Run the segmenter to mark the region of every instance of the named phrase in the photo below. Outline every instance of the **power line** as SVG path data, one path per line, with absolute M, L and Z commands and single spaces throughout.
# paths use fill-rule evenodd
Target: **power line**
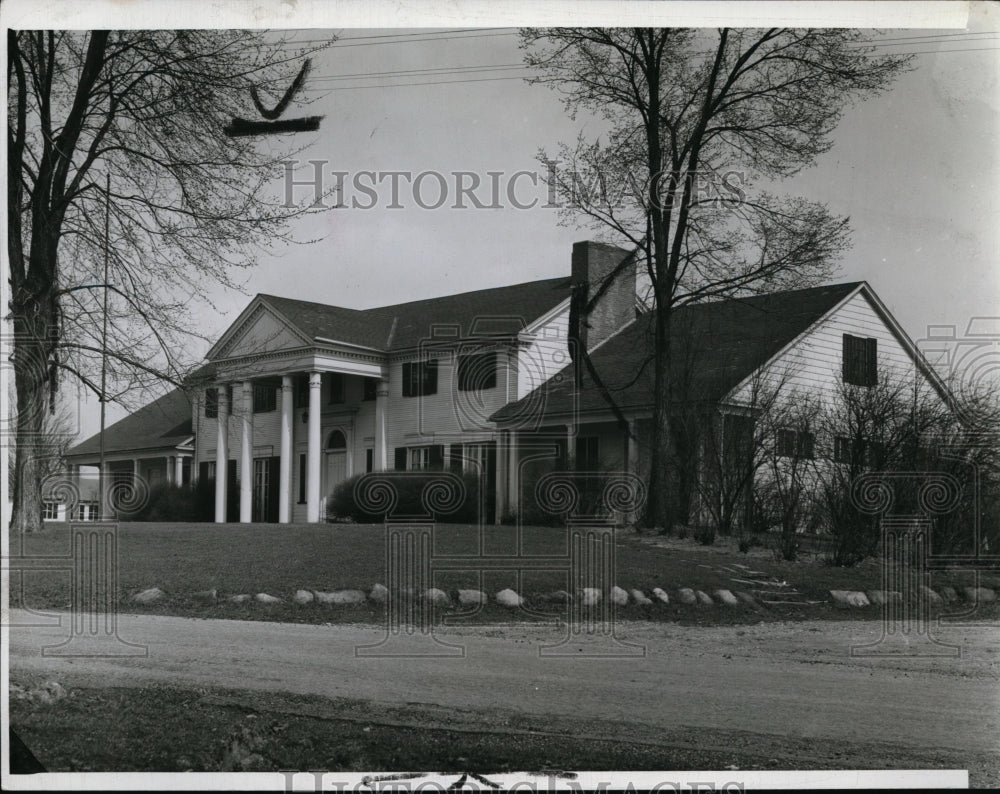
M 496 64 L 494 65 L 472 66 L 450 66 L 419 69 L 409 69 L 379 72 L 367 72 L 351 73 L 340 75 L 331 75 L 315 77 L 314 80 L 339 80 L 355 78 L 395 77 L 413 74 L 443 73 L 441 74 L 499 70 L 515 68 L 520 69 L 529 68 L 522 64 Z
M 447 41 L 464 39 L 517 35 L 517 30 L 508 32 L 475 34 L 464 35 L 441 35 L 433 37 L 417 38 L 409 38 L 405 40 L 379 41 L 367 41 L 350 44 L 341 44 L 340 41 L 349 41 L 352 39 L 340 39 L 335 43 L 329 45 L 326 49 L 401 44 L 408 44 L 416 42 L 433 41 Z M 286 42 L 278 46 L 291 47 L 313 43 L 327 43 L 329 39 L 318 39 Z
M 358 86 L 342 86 L 326 88 L 306 89 L 303 90 L 324 93 L 336 91 L 355 90 L 378 88 L 394 88 L 414 86 L 441 85 L 447 84 L 468 83 L 485 82 L 505 80 L 524 80 L 527 76 L 519 75 L 519 76 L 467 79 L 457 80 L 416 82 L 378 85 Z

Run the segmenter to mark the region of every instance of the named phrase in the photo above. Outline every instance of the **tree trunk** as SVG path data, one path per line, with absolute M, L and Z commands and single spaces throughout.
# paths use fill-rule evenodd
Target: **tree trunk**
M 15 354 L 15 378 L 17 397 L 17 419 L 15 445 L 15 469 L 13 473 L 13 509 L 11 526 L 16 533 L 31 533 L 42 530 L 42 474 L 45 463 L 41 458 L 44 453 L 43 421 L 47 398 L 44 370 L 40 370 L 28 344 L 22 344 Z M 22 355 L 24 348 L 29 348 L 27 357 Z M 27 358 L 27 363 L 22 362 L 21 358 Z
M 669 393 L 671 353 L 669 335 L 670 316 L 668 308 L 659 308 L 655 320 L 654 401 L 650 472 L 646 519 L 646 525 L 662 533 L 669 533 L 672 527 L 674 514 L 673 481 L 673 448 Z

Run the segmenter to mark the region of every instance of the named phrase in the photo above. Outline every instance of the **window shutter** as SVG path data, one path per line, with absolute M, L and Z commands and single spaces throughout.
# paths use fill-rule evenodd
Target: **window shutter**
M 403 447 L 399 447 L 394 449 L 394 467 L 396 471 L 405 471 L 407 467 L 407 448 Z
M 203 483 L 209 481 L 208 472 L 209 465 L 208 461 L 203 461 L 199 463 L 198 476 L 199 482 Z
M 878 381 L 877 370 L 877 340 L 873 338 L 865 339 L 865 362 L 866 366 L 865 377 L 865 381 L 866 385 L 876 385 Z
M 402 366 L 402 397 L 409 397 L 414 396 L 413 381 L 413 366 L 412 362 L 404 362 Z
M 449 450 L 449 467 L 452 472 L 461 474 L 463 466 L 462 449 L 462 444 L 458 443 L 456 444 L 451 444 Z
M 438 360 L 434 359 L 423 362 L 423 388 L 421 393 L 425 395 L 437 394 L 438 378 Z
M 443 469 L 444 461 L 444 445 L 439 444 L 430 446 L 429 459 L 429 467 L 434 470 L 439 470 Z

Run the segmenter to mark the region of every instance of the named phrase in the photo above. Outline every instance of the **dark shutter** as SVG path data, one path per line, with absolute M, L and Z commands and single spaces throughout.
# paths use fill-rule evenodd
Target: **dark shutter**
M 237 477 L 237 462 L 234 458 L 227 461 L 227 506 L 227 522 L 235 522 L 239 520 L 239 483 Z M 246 474 L 252 477 L 252 472 Z
M 423 384 L 422 395 L 428 395 L 436 394 L 438 386 L 438 360 L 434 359 L 423 362 Z
M 865 377 L 865 381 L 866 385 L 876 385 L 878 381 L 877 374 L 877 340 L 873 338 L 865 339 L 866 352 L 865 361 L 866 366 Z
M 280 456 L 272 456 L 267 460 L 268 472 L 268 486 L 267 509 L 264 520 L 270 523 L 278 523 L 279 519 L 280 477 Z
M 491 524 L 495 522 L 496 518 L 496 476 L 497 454 L 497 446 L 496 442 L 489 442 L 487 449 L 487 460 L 485 476 L 482 484 L 482 488 L 485 494 L 485 504 L 486 514 L 484 517 L 484 523 Z
M 404 362 L 402 366 L 402 397 L 410 397 L 415 395 L 413 380 L 413 362 Z
M 429 467 L 433 470 L 442 470 L 444 465 L 444 445 L 431 445 L 429 453 Z
M 200 483 L 208 482 L 209 480 L 208 472 L 209 468 L 209 461 L 202 461 L 199 463 L 198 474 L 198 478 Z
M 298 494 L 298 503 L 303 504 L 306 500 L 306 469 L 307 467 L 305 454 L 299 454 L 299 461 Z
M 407 467 L 407 448 L 403 447 L 399 447 L 394 449 L 394 467 L 396 471 L 405 471 Z
M 456 443 L 449 446 L 449 470 L 455 473 L 461 474 L 463 468 L 462 449 L 462 444 Z

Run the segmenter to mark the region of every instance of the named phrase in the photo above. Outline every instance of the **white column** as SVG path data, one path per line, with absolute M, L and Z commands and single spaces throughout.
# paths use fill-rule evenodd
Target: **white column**
M 242 386 L 240 429 L 241 433 L 240 480 L 239 519 L 241 523 L 250 523 L 252 519 L 252 478 L 253 474 L 252 451 L 252 392 L 253 384 L 249 381 L 243 381 Z
M 294 405 L 293 386 L 293 378 L 289 375 L 282 376 L 281 407 L 279 482 L 279 505 L 278 514 L 280 523 L 291 523 L 291 498 L 292 448 L 292 432 Z
M 216 467 L 215 478 L 215 523 L 226 523 L 227 484 L 228 438 L 228 412 L 229 408 L 225 386 L 221 384 L 218 388 L 217 413 Z
M 174 480 L 173 476 L 174 472 L 174 456 L 165 456 L 164 460 L 165 462 L 165 470 L 166 480 L 168 484 L 173 484 Z
M 518 509 L 519 493 L 518 441 L 517 436 L 517 431 L 512 429 L 509 433 L 508 438 L 508 474 L 507 497 L 508 510 L 514 512 Z
M 379 379 L 376 390 L 375 421 L 376 425 L 375 432 L 375 443 L 373 467 L 373 471 L 384 471 L 388 468 L 387 458 L 385 412 L 389 393 L 389 383 L 387 379 Z
M 568 423 L 566 426 L 566 469 L 570 471 L 575 471 L 575 459 L 576 457 L 574 425 Z
M 140 477 L 140 460 L 136 457 L 133 461 L 133 481 L 137 483 Z
M 174 458 L 175 471 L 174 469 L 174 483 L 178 486 L 183 486 L 183 457 L 177 454 Z
M 499 525 L 503 514 L 507 509 L 507 490 L 506 486 L 508 481 L 508 463 L 506 446 L 510 435 L 510 431 L 499 431 L 496 438 L 497 442 L 496 458 L 495 487 L 495 500 L 496 508 L 495 523 Z
M 306 491 L 307 503 L 307 523 L 318 523 L 320 516 L 320 500 L 321 406 L 321 372 L 309 372 L 309 408 L 307 448 L 307 487 Z

